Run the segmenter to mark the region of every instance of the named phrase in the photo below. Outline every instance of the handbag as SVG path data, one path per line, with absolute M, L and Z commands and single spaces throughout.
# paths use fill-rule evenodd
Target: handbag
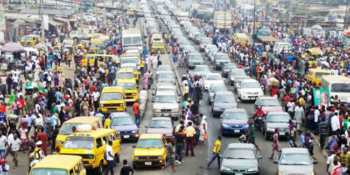
M 207 134 L 208 133 L 204 133 L 204 137 L 203 135 L 205 141 L 206 140 L 208 139 Z

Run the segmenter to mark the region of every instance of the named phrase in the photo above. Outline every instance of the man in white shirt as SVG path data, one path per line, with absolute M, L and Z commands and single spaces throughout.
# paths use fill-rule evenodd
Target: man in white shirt
M 291 101 L 287 103 L 288 111 L 289 115 L 290 113 L 291 118 L 294 118 L 294 113 L 295 103 L 292 101 Z
M 97 90 L 97 89 L 94 90 L 96 91 L 91 94 L 93 98 L 94 102 L 94 107 L 96 112 L 99 106 L 99 102 L 98 104 L 99 100 L 100 94 Z
M 6 146 L 8 146 L 7 140 L 6 136 L 3 135 L 2 131 L 0 131 L 0 152 L 1 158 L 5 158 L 5 152 Z
M 316 135 L 318 135 L 318 129 L 319 131 L 318 127 L 319 129 L 318 124 L 319 121 L 318 121 L 320 114 L 320 113 L 319 109 L 315 108 L 317 109 L 314 111 L 314 125 L 315 127 L 313 128 L 317 128 L 315 130 Z
M 15 167 L 18 167 L 18 162 L 17 158 L 18 152 L 22 143 L 20 139 L 18 138 L 17 134 L 13 134 L 13 140 L 9 140 L 9 146 L 11 149 L 11 155 L 12 155 L 15 162 Z
M 331 123 L 332 131 L 334 131 L 334 132 L 338 130 L 340 130 L 340 123 L 339 119 L 338 112 L 335 112 L 333 118 L 332 116 Z
M 109 171 L 110 171 L 112 175 L 114 174 L 114 172 L 113 168 L 115 163 L 114 160 L 114 152 L 112 146 L 113 142 L 112 144 L 112 141 L 109 141 L 107 146 L 106 149 L 105 153 L 106 155 L 107 166 L 105 175 L 108 175 Z
M 329 151 L 331 152 L 331 154 L 327 159 L 327 172 L 330 173 L 332 172 L 330 171 L 332 171 L 334 167 L 334 162 L 333 164 L 334 159 L 336 156 L 335 152 L 334 151 L 334 150 Z
M 10 167 L 7 163 L 6 165 L 6 160 L 7 159 L 3 158 L 1 159 L 0 174 L 1 175 L 8 175 L 8 170 L 9 172 Z

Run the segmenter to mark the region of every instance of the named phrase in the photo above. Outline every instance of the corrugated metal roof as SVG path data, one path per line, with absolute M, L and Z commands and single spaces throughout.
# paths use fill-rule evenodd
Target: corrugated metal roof
M 59 16 L 68 17 L 68 16 L 73 14 L 74 12 L 71 10 L 54 9 L 43 9 L 43 14 L 53 16 L 57 16 L 55 15 Z M 40 9 L 30 9 L 26 8 L 28 9 L 24 9 L 19 13 L 24 14 L 33 14 L 40 15 Z

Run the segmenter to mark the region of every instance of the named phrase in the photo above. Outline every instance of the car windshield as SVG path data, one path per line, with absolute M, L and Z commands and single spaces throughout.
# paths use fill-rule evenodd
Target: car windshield
M 197 71 L 205 72 L 209 72 L 209 70 L 210 72 L 209 67 L 205 66 L 196 66 L 194 70 Z
M 222 80 L 222 77 L 219 75 L 207 75 L 206 80 Z
M 167 66 L 159 66 L 157 70 L 158 71 L 171 71 L 171 67 Z
M 223 117 L 224 119 L 233 120 L 244 120 L 249 118 L 246 112 L 227 112 Z
M 171 73 L 160 73 L 158 77 L 160 79 L 174 79 L 174 75 Z
M 153 42 L 153 46 L 163 46 L 163 42 Z
M 224 156 L 225 159 L 256 159 L 256 157 L 255 153 L 253 149 L 237 148 L 231 148 L 227 150 Z
M 317 78 L 322 78 L 323 76 L 330 75 L 330 73 L 323 73 L 317 72 L 315 76 Z
M 195 34 L 194 37 L 197 38 L 202 38 L 207 36 L 202 33 L 197 33 L 199 34 Z
M 164 145 L 161 139 L 139 139 L 135 148 L 163 148 L 164 146 Z
M 66 175 L 68 174 L 67 170 L 63 169 L 49 168 L 33 168 L 30 174 L 31 175 L 49 175 L 47 174 L 52 175 Z
M 208 91 L 211 92 L 226 91 L 228 91 L 227 87 L 224 85 L 220 86 L 211 86 L 210 90 Z
M 257 82 L 245 82 L 247 83 L 242 83 L 241 86 L 242 89 L 255 88 L 260 88 L 260 84 Z
M 209 40 L 202 40 L 201 42 L 201 46 L 203 44 L 211 44 L 213 42 Z
M 346 93 L 350 91 L 350 83 L 334 83 L 331 85 L 330 92 Z
M 177 100 L 176 96 L 172 95 L 157 95 L 155 99 L 155 102 L 153 103 L 177 103 Z
M 261 106 L 281 106 L 278 100 L 276 99 L 272 99 L 270 100 L 261 100 L 260 103 Z
M 223 94 L 221 95 L 216 95 L 215 98 L 215 102 L 218 103 L 234 103 L 235 101 L 234 95 L 232 94 Z
M 227 69 L 232 69 L 237 68 L 237 65 L 235 64 L 226 64 L 224 68 Z
M 62 148 L 67 149 L 93 149 L 94 147 L 94 138 L 92 137 L 67 137 Z
M 23 40 L 32 40 L 34 38 L 30 36 L 24 36 L 20 39 Z
M 189 59 L 194 60 L 202 60 L 202 56 L 200 55 L 191 55 L 190 54 Z
M 130 125 L 134 125 L 134 122 L 131 117 L 114 117 L 112 121 L 111 126 L 117 126 Z
M 78 125 L 81 125 L 81 123 L 63 123 L 59 132 L 59 135 L 69 135 L 73 133 L 72 129 L 73 127 L 77 128 Z
M 107 93 L 102 93 L 100 100 L 122 100 L 123 98 L 121 93 L 117 92 L 105 92 Z
M 230 75 L 232 76 L 233 75 L 246 75 L 246 73 L 244 72 L 245 71 L 240 69 L 236 70 L 234 69 L 230 71 Z
M 121 60 L 121 64 L 133 63 L 138 64 L 138 58 L 122 58 Z
M 267 118 L 267 122 L 274 123 L 288 123 L 291 118 L 288 114 L 286 115 L 280 114 L 282 115 L 269 115 Z
M 118 74 L 117 72 L 116 78 L 119 79 L 130 79 L 134 78 L 133 75 L 133 73 L 131 72 L 119 72 Z
M 312 163 L 310 157 L 308 153 L 285 153 L 280 156 L 280 165 L 311 165 Z
M 148 128 L 171 128 L 173 127 L 171 121 L 169 120 L 152 120 L 149 125 Z
M 193 47 L 185 47 L 184 49 L 183 47 L 183 52 L 194 51 L 195 51 L 195 48 Z
M 124 90 L 135 90 L 135 84 L 131 83 L 118 83 L 117 86 L 120 86 L 124 88 Z
M 221 55 L 217 55 L 216 54 L 215 59 L 220 60 L 224 60 L 229 59 L 228 55 L 224 54 L 223 55 L 219 54 Z

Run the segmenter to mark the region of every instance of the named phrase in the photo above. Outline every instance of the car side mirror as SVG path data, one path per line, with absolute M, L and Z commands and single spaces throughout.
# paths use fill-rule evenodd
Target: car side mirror
M 259 154 L 258 159 L 262 159 L 262 156 L 260 155 Z
M 318 164 L 318 162 L 319 161 L 315 160 L 314 159 L 313 164 Z
M 220 115 L 220 119 L 223 119 L 223 117 L 224 116 Z
M 137 147 L 135 146 L 137 145 L 132 145 L 133 148 Z
M 148 126 L 145 126 L 145 128 L 148 128 Z
M 274 164 L 278 164 L 278 161 L 276 160 L 273 161 Z

